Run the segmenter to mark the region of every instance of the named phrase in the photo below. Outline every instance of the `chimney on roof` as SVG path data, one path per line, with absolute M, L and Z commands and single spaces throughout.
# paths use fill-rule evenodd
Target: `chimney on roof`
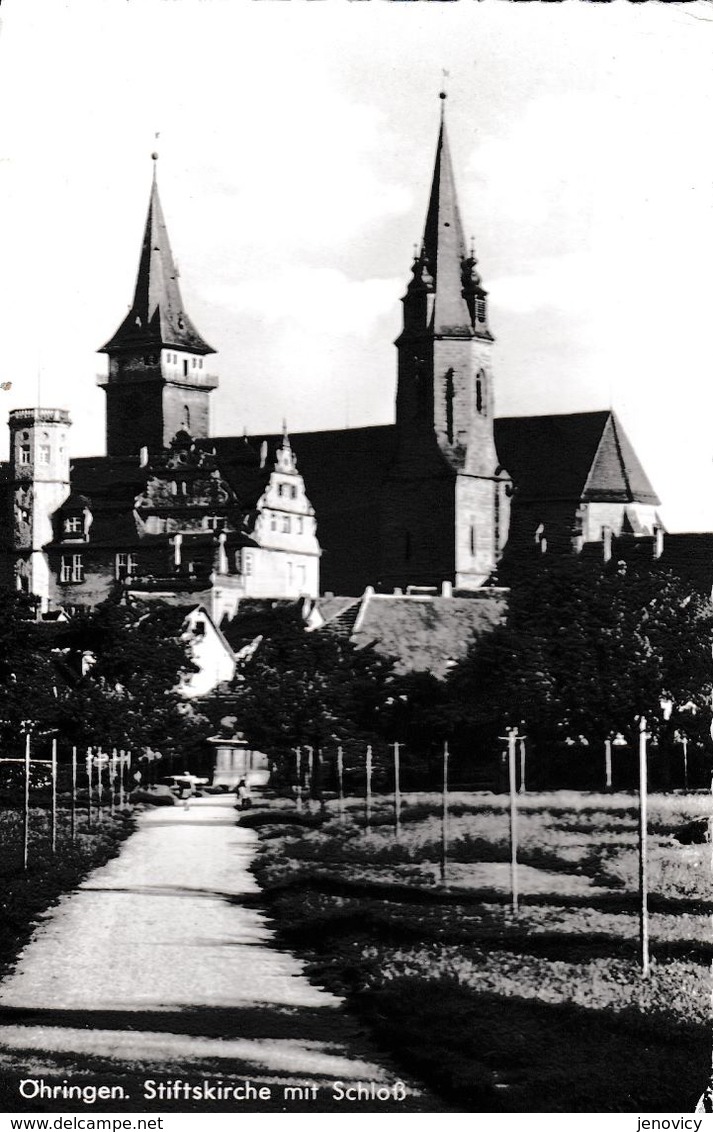
M 654 543 L 653 554 L 655 559 L 659 559 L 662 555 L 664 550 L 664 527 L 656 525 L 654 533 Z
M 602 529 L 603 559 L 605 563 L 610 561 L 612 556 L 612 529 L 605 525 Z
M 442 583 L 441 592 L 441 596 L 445 598 L 452 598 L 453 594 L 453 583 L 449 580 L 444 580 Z

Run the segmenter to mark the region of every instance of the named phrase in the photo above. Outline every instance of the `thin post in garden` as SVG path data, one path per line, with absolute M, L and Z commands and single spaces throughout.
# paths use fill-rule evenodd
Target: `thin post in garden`
M 301 812 L 302 808 L 302 793 L 301 770 L 301 747 L 295 748 L 296 762 L 296 810 Z
M 683 762 L 684 786 L 684 791 L 688 792 L 688 737 L 682 734 Z
M 366 785 L 365 808 L 365 817 L 366 833 L 370 832 L 371 824 L 372 800 L 372 746 L 368 745 L 366 751 Z
M 119 791 L 119 807 L 122 811 L 124 807 L 125 763 L 125 753 L 122 748 L 118 753 L 118 769 Z
M 395 835 L 398 839 L 400 835 L 401 829 L 401 799 L 400 776 L 400 746 L 398 742 L 394 742 L 394 803 Z
M 339 817 L 340 823 L 344 821 L 345 813 L 344 780 L 343 750 L 341 744 L 337 749 L 337 768 L 338 790 L 338 801 Z
M 524 736 L 519 738 L 520 774 L 519 793 L 526 793 L 526 741 Z
M 639 879 L 640 901 L 640 962 L 643 976 L 649 975 L 650 959 L 648 911 L 648 875 L 647 842 L 647 718 L 642 716 L 639 722 Z
M 92 823 L 92 748 L 88 747 L 86 755 L 86 764 L 88 785 L 87 798 L 87 829 L 91 829 Z
M 103 818 L 103 752 L 101 746 L 97 751 L 95 759 L 97 786 L 97 811 L 98 821 L 101 822 Z
M 308 796 L 311 801 L 313 795 L 313 785 L 314 763 L 314 748 L 311 746 L 306 746 L 307 756 L 307 769 L 306 784 L 308 791 Z
M 26 872 L 28 868 L 29 856 L 29 820 L 30 798 L 30 772 L 31 750 L 31 737 L 28 729 L 25 740 L 24 779 L 24 808 L 23 831 L 23 868 Z
M 110 801 L 110 813 L 113 818 L 115 811 L 115 785 L 117 757 L 117 751 L 114 747 L 108 765 L 108 777 Z
M 57 830 L 57 739 L 53 737 L 51 745 L 51 852 L 53 856 L 56 854 Z
M 446 883 L 448 860 L 449 834 L 449 781 L 448 777 L 449 763 L 449 750 L 448 743 L 444 742 L 443 750 L 442 805 L 441 840 L 441 858 L 440 867 L 442 884 Z
M 510 808 L 511 875 L 511 903 L 513 914 L 517 914 L 519 906 L 518 871 L 517 850 L 518 819 L 517 804 L 517 770 L 516 751 L 518 739 L 518 728 L 509 728 L 506 736 L 502 737 L 507 743 Z
M 72 750 L 71 777 L 71 800 L 70 831 L 71 841 L 74 842 L 76 837 L 76 800 L 77 778 L 77 748 L 73 745 Z
M 610 791 L 612 787 L 612 741 L 610 737 L 605 740 L 605 788 Z

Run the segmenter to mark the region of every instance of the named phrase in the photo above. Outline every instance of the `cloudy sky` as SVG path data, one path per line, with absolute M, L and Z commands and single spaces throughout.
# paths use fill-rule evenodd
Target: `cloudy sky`
M 103 452 L 103 394 L 95 385 L 107 362 L 95 352 L 121 321 L 132 295 L 151 177 L 151 150 L 158 148 L 161 194 L 188 311 L 218 355 L 213 429 L 220 434 L 278 428 L 284 416 L 293 431 L 391 421 L 400 306 L 415 242 L 421 235 L 435 149 L 442 67 L 449 71 L 448 117 L 462 209 L 491 297 L 491 320 L 496 336 L 497 409 L 501 415 L 616 408 L 665 505 L 664 515 L 671 529 L 713 529 L 713 277 L 713 4 L 512 4 L 498 0 L 400 4 L 368 0 L 4 0 L 0 33 L 0 290 L 0 380 L 13 382 L 2 403 L 9 409 L 36 402 L 39 375 L 42 403 L 71 409 L 76 455 Z

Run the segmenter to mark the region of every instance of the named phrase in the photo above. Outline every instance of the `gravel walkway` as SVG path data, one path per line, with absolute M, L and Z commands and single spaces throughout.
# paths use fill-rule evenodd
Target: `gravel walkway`
M 214 796 L 141 814 L 138 830 L 123 845 L 119 856 L 91 874 L 76 892 L 64 896 L 36 930 L 11 975 L 0 985 L 0 1071 L 8 1108 L 78 1110 L 77 1100 L 60 1095 L 44 1105 L 37 1096 L 18 1099 L 18 1079 L 33 1077 L 49 1084 L 106 1084 L 124 1090 L 92 1111 L 230 1109 L 246 1111 L 442 1111 L 442 1107 L 408 1085 L 406 1101 L 399 1098 L 398 1074 L 379 1057 L 334 995 L 309 983 L 298 958 L 274 946 L 271 929 L 259 907 L 259 888 L 249 869 L 257 841 L 254 831 L 236 826 L 232 799 Z M 167 1082 L 179 1078 L 203 1090 L 218 1083 L 243 1092 L 226 1096 L 172 1095 Z M 252 1105 L 242 1099 L 246 1080 L 268 1091 Z M 334 1095 L 361 1082 L 367 1090 L 356 1100 Z M 167 1084 L 162 1098 L 149 1095 L 160 1083 Z

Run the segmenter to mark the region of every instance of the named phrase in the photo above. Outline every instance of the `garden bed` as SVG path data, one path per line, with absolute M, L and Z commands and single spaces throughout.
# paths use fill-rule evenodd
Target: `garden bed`
M 439 800 L 437 796 L 405 797 L 399 839 L 394 836 L 392 799 L 375 801 L 370 832 L 364 828 L 364 801 L 350 802 L 341 821 L 334 802 L 299 826 L 285 824 L 286 803 L 246 818 L 261 835 L 261 852 L 254 866 L 282 939 L 303 956 L 314 979 L 345 996 L 387 1051 L 444 1098 L 444 1105 L 462 1104 L 465 1111 L 692 1111 L 709 1073 L 711 845 L 680 846 L 673 835 L 683 823 L 710 813 L 710 795 L 650 797 L 651 973 L 642 979 L 638 962 L 638 881 L 636 797 L 631 796 L 560 793 L 520 797 L 521 904 L 517 917 L 509 907 L 509 833 L 507 799 L 493 794 L 453 797 L 446 885 L 441 884 Z

